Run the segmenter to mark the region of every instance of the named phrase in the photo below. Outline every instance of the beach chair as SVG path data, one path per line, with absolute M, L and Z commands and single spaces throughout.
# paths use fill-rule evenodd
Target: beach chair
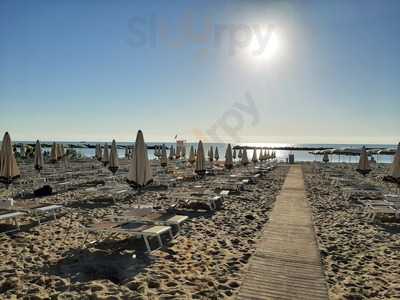
M 373 222 L 379 219 L 380 220 L 384 220 L 391 219 L 400 220 L 400 210 L 396 209 L 388 204 L 384 205 L 371 204 L 367 206 L 367 219 L 372 222 Z
M 6 222 L 9 220 L 15 221 L 14 222 L 14 226 L 15 224 L 16 229 L 8 230 L 0 233 L 9 233 L 14 231 L 18 231 L 20 230 L 20 226 L 18 220 L 18 218 L 25 216 L 26 214 L 25 212 L 17 211 L 11 212 L 7 210 L 1 210 L 0 208 L 0 222 Z
M 102 241 L 104 236 L 110 236 L 122 234 L 126 234 L 130 236 L 143 238 L 148 252 L 158 249 L 164 246 L 162 239 L 162 235 L 167 234 L 172 241 L 173 237 L 172 230 L 170 226 L 157 225 L 152 225 L 142 221 L 111 221 L 104 221 L 86 226 L 81 225 L 84 230 L 86 231 L 86 235 L 82 247 L 85 247 L 89 234 L 93 234 L 97 236 L 97 239 L 89 243 L 92 244 L 99 241 Z M 149 239 L 155 237 L 158 242 L 158 247 L 154 249 L 151 248 Z
M 215 193 L 215 189 L 214 191 L 207 188 L 205 188 L 201 190 L 200 189 L 196 190 L 193 191 L 195 192 L 190 193 L 190 196 L 199 197 L 205 197 L 216 196 Z M 218 190 L 217 195 L 221 196 L 223 199 L 229 195 L 230 195 L 230 191 L 228 190 Z
M 138 209 L 129 207 L 131 208 L 125 208 L 122 214 L 117 216 L 115 215 L 111 216 L 115 219 L 119 219 L 127 221 L 143 221 L 153 223 L 151 224 L 170 226 L 172 229 L 177 228 L 173 232 L 174 238 L 178 234 L 181 228 L 182 223 L 188 220 L 188 216 L 182 215 L 177 215 L 164 211 L 158 210 L 160 211 Z
M 50 204 L 40 203 L 37 201 L 27 200 L 21 201 L 23 200 L 18 200 L 13 203 L 15 204 L 5 209 L 10 211 L 23 212 L 28 215 L 32 217 L 37 221 L 39 225 L 46 222 L 42 222 L 42 218 L 49 217 L 53 219 L 51 220 L 56 220 L 59 215 L 64 213 L 65 206 L 58 204 Z
M 244 191 L 244 187 L 245 183 L 243 180 L 239 180 L 235 178 L 231 177 L 226 177 L 228 178 L 222 178 L 216 181 L 215 180 L 215 185 L 214 192 L 218 194 L 219 194 L 223 192 L 223 194 L 237 195 L 241 193 L 241 191 Z
M 223 204 L 222 197 L 218 195 L 214 196 L 208 195 L 204 197 L 200 196 L 175 195 L 173 196 L 175 204 L 171 206 L 171 209 L 175 209 L 179 210 L 180 209 L 203 210 L 208 210 L 212 211 L 217 210 L 221 208 Z
M 126 196 L 130 194 L 130 190 L 129 187 L 125 186 L 98 186 L 96 187 L 90 187 L 83 190 L 83 193 L 88 196 L 93 196 L 89 198 L 91 199 L 85 199 L 85 201 L 90 201 L 99 202 L 110 201 L 107 199 L 111 199 L 114 204 L 119 201 L 123 200 Z

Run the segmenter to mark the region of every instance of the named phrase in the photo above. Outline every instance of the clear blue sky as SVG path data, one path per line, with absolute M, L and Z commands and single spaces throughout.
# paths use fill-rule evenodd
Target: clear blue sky
M 0 5 L 0 135 L 8 129 L 14 140 L 112 140 L 129 141 L 134 139 L 137 129 L 143 129 L 147 141 L 172 140 L 175 134 L 189 140 L 204 139 L 241 142 L 396 143 L 400 140 L 400 1 L 349 1 L 147 1 L 123 0 L 105 1 L 97 0 L 41 1 L 1 0 Z M 258 26 L 271 29 L 272 35 L 265 47 L 270 56 L 251 54 L 256 38 L 253 30 Z M 246 93 L 251 96 L 253 108 L 247 111 Z

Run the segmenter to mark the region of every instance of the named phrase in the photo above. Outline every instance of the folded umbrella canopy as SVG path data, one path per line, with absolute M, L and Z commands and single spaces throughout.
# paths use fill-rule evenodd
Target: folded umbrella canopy
M 159 150 L 157 145 L 155 145 L 154 148 L 154 156 L 157 157 L 159 156 Z
M 368 174 L 371 170 L 369 165 L 368 156 L 365 146 L 363 146 L 361 152 L 360 156 L 359 163 L 357 170 L 360 174 L 364 175 L 364 176 Z
M 247 150 L 244 148 L 242 152 L 241 159 L 241 164 L 245 166 L 248 165 L 249 162 L 247 154 Z
M 160 159 L 160 163 L 162 167 L 166 167 L 168 164 L 168 160 L 167 156 L 166 145 L 164 144 L 163 143 L 162 147 Z
M 390 176 L 400 182 L 400 144 L 399 142 L 397 149 L 391 168 L 390 172 Z
M 239 149 L 238 155 L 238 159 L 241 159 L 242 157 L 242 149 Z
M 20 171 L 16 162 L 15 156 L 14 155 L 10 136 L 8 132 L 6 132 L 3 138 L 1 150 L 1 154 L 0 161 L 1 159 L 0 168 L 0 181 L 9 185 L 12 181 L 20 176 Z
M 323 162 L 328 163 L 329 161 L 329 159 L 328 152 L 325 152 L 323 156 Z
M 21 144 L 20 149 L 20 155 L 23 159 L 25 156 L 25 148 L 24 144 Z
M 232 158 L 235 159 L 236 159 L 237 155 L 236 153 L 236 149 L 234 149 L 233 152 Z
M 214 159 L 213 150 L 213 148 L 212 145 L 209 149 L 208 156 L 209 156 L 209 160 L 211 163 Z
M 262 148 L 260 152 L 259 159 L 261 161 L 265 161 L 266 159 L 265 153 L 266 153 L 264 149 L 264 152 Z
M 61 159 L 63 158 L 65 153 L 64 150 L 64 146 L 63 144 L 59 144 L 58 150 L 59 150 L 58 158 Z
M 54 142 L 53 142 L 50 155 L 50 160 L 53 164 L 54 163 L 58 160 L 58 145 Z
M 175 155 L 176 159 L 179 159 L 181 154 L 181 148 L 180 144 L 177 144 L 176 146 L 176 150 Z
M 225 155 L 225 160 L 224 165 L 226 169 L 231 169 L 233 168 L 233 164 L 232 151 L 231 144 L 228 144 Z
M 193 145 L 191 145 L 189 154 L 189 158 L 188 159 L 189 163 L 193 165 L 195 163 L 196 159 Z
M 143 187 L 149 184 L 153 181 L 152 171 L 148 157 L 147 149 L 145 144 L 143 134 L 140 129 L 137 134 L 135 146 L 127 178 L 128 183 L 132 185 L 137 188 Z
M 43 168 L 44 162 L 42 152 L 41 145 L 38 139 L 36 142 L 35 148 L 34 161 L 34 169 L 35 169 L 40 172 Z
M 219 159 L 218 147 L 215 147 L 215 150 L 214 157 L 217 162 Z
M 98 161 L 101 161 L 102 157 L 102 151 L 101 146 L 102 145 L 98 144 L 96 146 L 96 151 L 95 156 Z
M 129 150 L 127 145 L 125 148 L 125 155 L 124 153 L 125 158 L 129 158 Z
M 111 147 L 110 155 L 109 160 L 109 164 L 108 169 L 114 174 L 115 174 L 119 167 L 119 163 L 118 156 L 117 148 L 115 140 L 113 139 Z
M 105 142 L 104 147 L 102 159 L 103 165 L 106 166 L 109 162 L 109 153 L 108 144 L 106 143 Z
M 172 144 L 170 150 L 169 155 L 169 159 L 172 160 L 174 159 L 174 156 L 175 154 L 173 145 Z
M 186 148 L 184 144 L 181 149 L 181 156 L 184 160 L 186 156 Z
M 198 144 L 197 151 L 196 163 L 195 172 L 200 175 L 204 175 L 205 173 L 205 156 L 203 146 L 201 139 Z
M 257 155 L 257 151 L 255 147 L 253 151 L 252 161 L 254 164 L 258 162 Z

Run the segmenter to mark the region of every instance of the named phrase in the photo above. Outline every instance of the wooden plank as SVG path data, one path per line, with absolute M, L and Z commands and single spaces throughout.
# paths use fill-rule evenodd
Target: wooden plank
M 303 174 L 300 166 L 292 166 L 288 174 L 280 194 L 279 194 L 272 210 L 269 223 L 264 228 L 262 237 L 258 244 L 255 254 L 250 258 L 249 265 L 239 292 L 238 299 L 302 299 L 319 300 L 328 299 L 328 294 L 325 279 L 321 265 L 320 255 L 313 226 L 311 211 L 305 192 Z

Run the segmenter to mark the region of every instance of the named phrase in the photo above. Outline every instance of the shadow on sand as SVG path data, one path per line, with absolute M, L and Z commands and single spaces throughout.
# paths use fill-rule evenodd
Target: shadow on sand
M 96 244 L 96 248 L 75 249 L 66 253 L 66 257 L 53 264 L 39 270 L 46 274 L 59 276 L 64 278 L 68 278 L 73 282 L 86 282 L 105 279 L 109 280 L 116 284 L 123 284 L 129 281 L 152 263 L 152 257 L 145 255 L 145 246 L 141 244 L 139 239 L 127 239 L 120 241 L 106 241 Z

